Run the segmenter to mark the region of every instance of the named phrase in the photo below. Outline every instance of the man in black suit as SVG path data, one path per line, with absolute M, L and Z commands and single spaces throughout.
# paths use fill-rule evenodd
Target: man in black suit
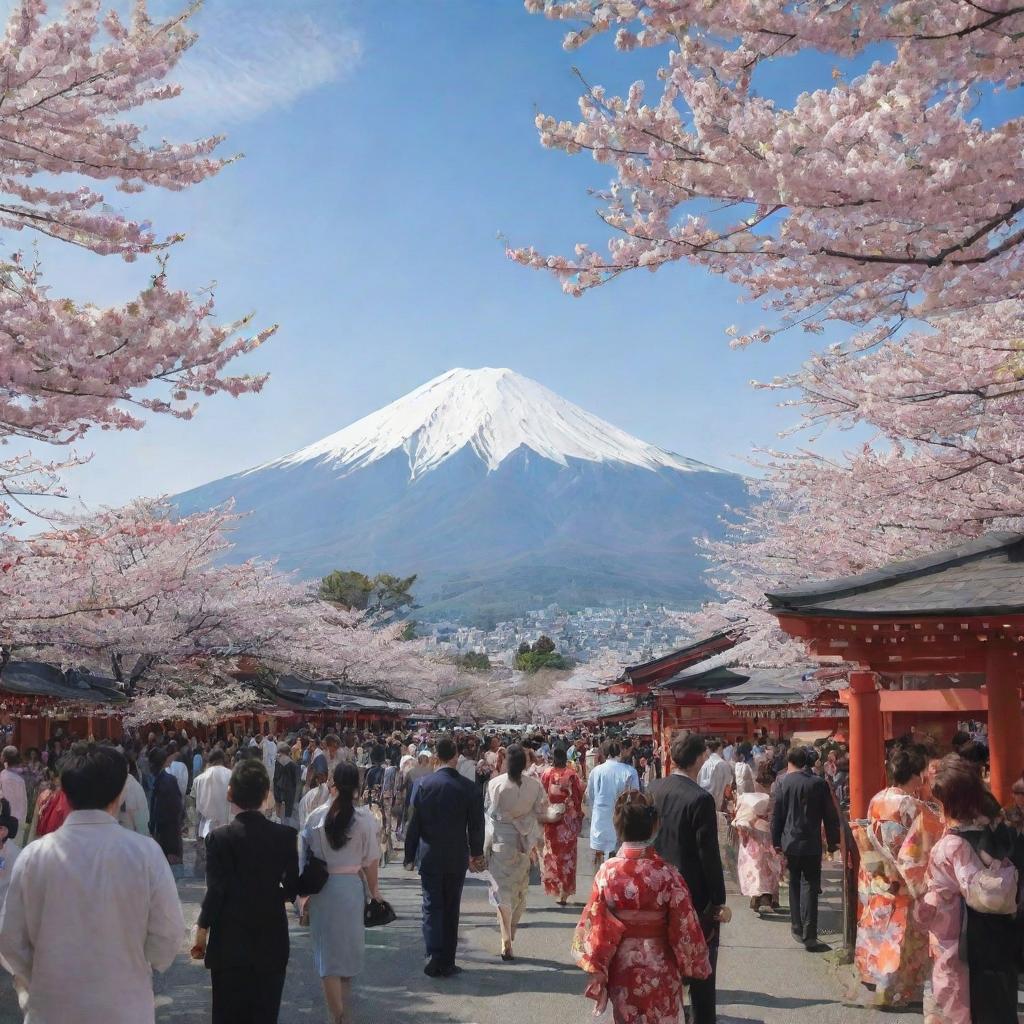
M 259 810 L 267 798 L 271 781 L 261 760 L 247 757 L 235 765 L 228 785 L 228 800 L 240 809 L 234 821 L 213 831 L 206 839 L 207 890 L 201 907 L 192 958 L 203 958 L 212 975 L 213 1003 L 212 1024 L 277 1024 L 289 954 L 288 922 L 285 904 L 295 900 L 298 882 L 297 830 L 269 821 Z
M 462 971 L 455 963 L 461 897 L 468 866 L 477 872 L 485 866 L 483 855 L 484 834 L 483 799 L 480 788 L 457 772 L 458 751 L 453 740 L 446 736 L 438 741 L 436 752 L 442 767 L 418 782 L 412 796 L 405 842 L 405 868 L 412 871 L 419 846 L 422 895 L 423 932 L 428 959 L 423 972 L 431 977 L 449 977 Z
M 821 832 L 824 823 L 829 853 L 835 852 L 839 845 L 839 819 L 827 781 L 809 771 L 806 748 L 794 746 L 789 753 L 787 773 L 779 780 L 773 809 L 772 834 L 774 848 L 786 857 L 789 876 L 791 927 L 794 936 L 810 952 L 826 952 L 830 947 L 819 942 L 817 933 L 818 899 L 821 880 L 822 845 Z
M 679 870 L 688 885 L 708 946 L 712 972 L 706 980 L 691 980 L 689 988 L 694 1024 L 714 1024 L 716 1017 L 716 969 L 719 941 L 719 915 L 726 902 L 724 876 L 718 840 L 718 822 L 714 797 L 700 786 L 697 780 L 701 768 L 708 755 L 705 740 L 696 734 L 673 738 L 670 749 L 674 769 L 670 775 L 651 784 L 650 791 L 661 821 L 654 845 L 660 856 Z

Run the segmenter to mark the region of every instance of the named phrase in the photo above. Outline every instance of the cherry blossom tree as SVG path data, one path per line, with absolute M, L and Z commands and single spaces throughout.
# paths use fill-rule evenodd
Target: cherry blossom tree
M 514 260 L 552 270 L 575 295 L 629 270 L 687 260 L 724 275 L 786 315 L 782 322 L 816 330 L 828 318 L 857 324 L 959 310 L 1020 293 L 1024 272 L 1024 200 L 1018 185 L 1024 126 L 1018 118 L 990 127 L 968 116 L 978 86 L 1015 87 L 1021 84 L 1024 11 L 1008 2 L 979 5 L 961 0 L 912 0 L 871 4 L 729 0 L 526 0 L 526 9 L 580 24 L 564 38 L 569 50 L 613 29 L 620 50 L 644 47 L 666 50 L 653 97 L 641 81 L 620 97 L 586 84 L 578 122 L 537 115 L 542 143 L 569 153 L 588 152 L 614 173 L 600 215 L 613 233 L 606 256 L 581 243 L 573 257 L 545 257 L 530 248 L 509 250 Z M 862 56 L 872 46 L 881 56 L 849 81 L 838 67 L 830 87 L 802 93 L 790 108 L 757 94 L 758 71 L 764 63 L 816 49 L 845 62 Z M 746 339 L 766 340 L 774 330 L 764 327 Z
M 0 444 L 12 438 L 61 445 L 77 440 L 90 428 L 138 429 L 144 412 L 191 417 L 198 397 L 224 392 L 236 395 L 261 389 L 264 376 L 225 374 L 228 364 L 262 344 L 276 328 L 249 331 L 250 318 L 216 325 L 212 297 L 194 297 L 168 285 L 165 257 L 181 234 L 159 235 L 148 222 L 118 211 L 98 186 L 104 182 L 122 193 L 137 193 L 149 188 L 181 190 L 211 177 L 230 161 L 213 155 L 222 140 L 218 135 L 190 143 L 148 142 L 142 126 L 131 119 L 132 112 L 178 95 L 180 88 L 166 80 L 195 38 L 186 23 L 197 4 L 165 22 L 152 21 L 142 0 L 135 3 L 128 23 L 93 0 L 65 4 L 61 17 L 46 22 L 47 4 L 41 0 L 19 0 L 11 14 L 0 50 L 3 102 L 0 106 L 0 159 L 5 197 L 0 202 L 0 230 L 34 233 L 102 255 L 116 255 L 129 262 L 148 255 L 158 262 L 150 283 L 142 292 L 119 306 L 103 307 L 52 293 L 39 265 L 13 250 L 0 259 Z M 0 462 L 0 498 L 37 493 L 50 483 L 56 463 L 31 463 L 23 457 Z
M 1021 86 L 1024 9 L 1010 3 L 976 4 L 959 0 L 906 0 L 874 4 L 725 0 L 527 0 L 527 9 L 579 24 L 564 40 L 570 50 L 613 30 L 618 48 L 664 49 L 655 95 L 641 82 L 620 97 L 585 82 L 579 122 L 537 117 L 542 143 L 569 153 L 587 152 L 613 170 L 600 215 L 612 233 L 606 256 L 581 243 L 572 257 L 544 256 L 531 248 L 508 249 L 511 259 L 553 272 L 572 295 L 603 284 L 625 272 L 684 260 L 725 276 L 772 311 L 772 322 L 733 342 L 765 341 L 793 325 L 819 334 L 830 319 L 855 326 L 857 333 L 765 386 L 792 391 L 803 429 L 872 428 L 868 441 L 843 456 L 829 459 L 812 442 L 791 452 L 763 452 L 762 502 L 734 523 L 728 540 L 706 545 L 722 599 L 687 620 L 695 631 L 743 623 L 747 638 L 734 652 L 746 664 L 793 664 L 801 651 L 786 641 L 765 609 L 764 591 L 808 578 L 852 573 L 1024 520 L 1019 393 L 1024 198 L 1018 185 L 1024 122 L 1015 117 L 988 124 L 970 115 L 980 91 Z M 788 107 L 757 94 L 763 64 L 808 50 L 834 55 L 833 82 L 802 94 Z
M 142 500 L 120 509 L 113 509 L 17 543 L 17 556 L 4 564 L 0 579 L 0 642 L 10 649 L 25 649 L 40 657 L 108 673 L 133 701 L 131 715 L 136 718 L 174 707 L 180 716 L 211 720 L 224 716 L 224 708 L 253 707 L 263 698 L 232 680 L 231 671 L 240 657 L 254 658 L 272 671 L 298 672 L 355 686 L 382 686 L 402 696 L 431 681 L 449 681 L 456 670 L 428 659 L 422 642 L 402 640 L 403 622 L 377 626 L 364 615 L 322 602 L 313 587 L 284 578 L 271 564 L 253 560 L 234 565 L 226 561 L 235 514 L 224 507 L 179 518 L 165 501 Z

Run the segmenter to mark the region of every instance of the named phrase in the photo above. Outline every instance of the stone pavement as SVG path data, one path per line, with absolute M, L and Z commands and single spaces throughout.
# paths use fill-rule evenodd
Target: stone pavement
M 572 964 L 568 944 L 591 880 L 586 843 L 581 843 L 578 903 L 563 909 L 554 905 L 537 885 L 531 889 L 529 909 L 516 943 L 516 961 L 507 965 L 498 958 L 498 932 L 483 884 L 468 882 L 463 903 L 460 956 L 465 972 L 457 979 L 428 979 L 422 973 L 418 878 L 393 864 L 384 870 L 382 888 L 400 916 L 392 925 L 367 932 L 367 972 L 357 983 L 354 1024 L 584 1024 L 592 1019 L 590 1003 L 581 996 L 586 977 Z M 891 1024 L 891 1015 L 842 1006 L 840 981 L 822 955 L 810 954 L 792 940 L 786 917 L 759 921 L 733 887 L 729 893 L 734 919 L 725 929 L 719 967 L 720 1024 Z M 170 970 L 157 979 L 158 1024 L 201 1024 L 210 1020 L 208 972 L 188 959 L 184 949 Z M 318 1024 L 325 1020 L 318 980 L 313 969 L 307 931 L 292 927 L 292 954 L 280 1024 Z M 189 923 L 194 922 L 204 887 L 199 880 L 185 879 L 179 886 Z M 9 979 L 0 980 L 0 1024 L 20 1024 Z M 822 916 L 825 929 L 838 918 L 826 909 Z M 829 868 L 827 888 L 832 891 L 839 876 Z M 901 1015 L 901 1021 L 920 1021 L 920 1015 Z M 828 942 L 838 938 L 826 930 L 822 937 Z

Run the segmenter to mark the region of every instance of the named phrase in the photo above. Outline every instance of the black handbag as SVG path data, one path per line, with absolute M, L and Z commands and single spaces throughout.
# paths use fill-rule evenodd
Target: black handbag
M 299 896 L 309 896 L 319 893 L 327 883 L 329 876 L 326 861 L 310 853 L 306 863 L 299 877 L 297 890 Z
M 364 925 L 368 928 L 386 925 L 396 920 L 397 916 L 390 903 L 385 900 L 377 900 L 371 899 L 366 905 L 364 911 Z

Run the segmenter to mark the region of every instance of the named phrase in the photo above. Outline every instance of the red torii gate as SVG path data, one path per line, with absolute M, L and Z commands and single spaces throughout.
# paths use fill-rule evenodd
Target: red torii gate
M 804 642 L 812 656 L 845 661 L 859 667 L 850 673 L 850 756 L 851 818 L 864 817 L 869 799 L 885 785 L 884 743 L 878 674 L 983 674 L 988 704 L 988 728 L 992 790 L 1003 805 L 1009 802 L 1011 786 L 1024 770 L 1024 716 L 1021 705 L 1021 683 L 1024 676 L 1024 534 L 993 533 L 971 542 L 910 561 L 891 564 L 872 572 L 778 591 L 766 595 L 782 630 Z

